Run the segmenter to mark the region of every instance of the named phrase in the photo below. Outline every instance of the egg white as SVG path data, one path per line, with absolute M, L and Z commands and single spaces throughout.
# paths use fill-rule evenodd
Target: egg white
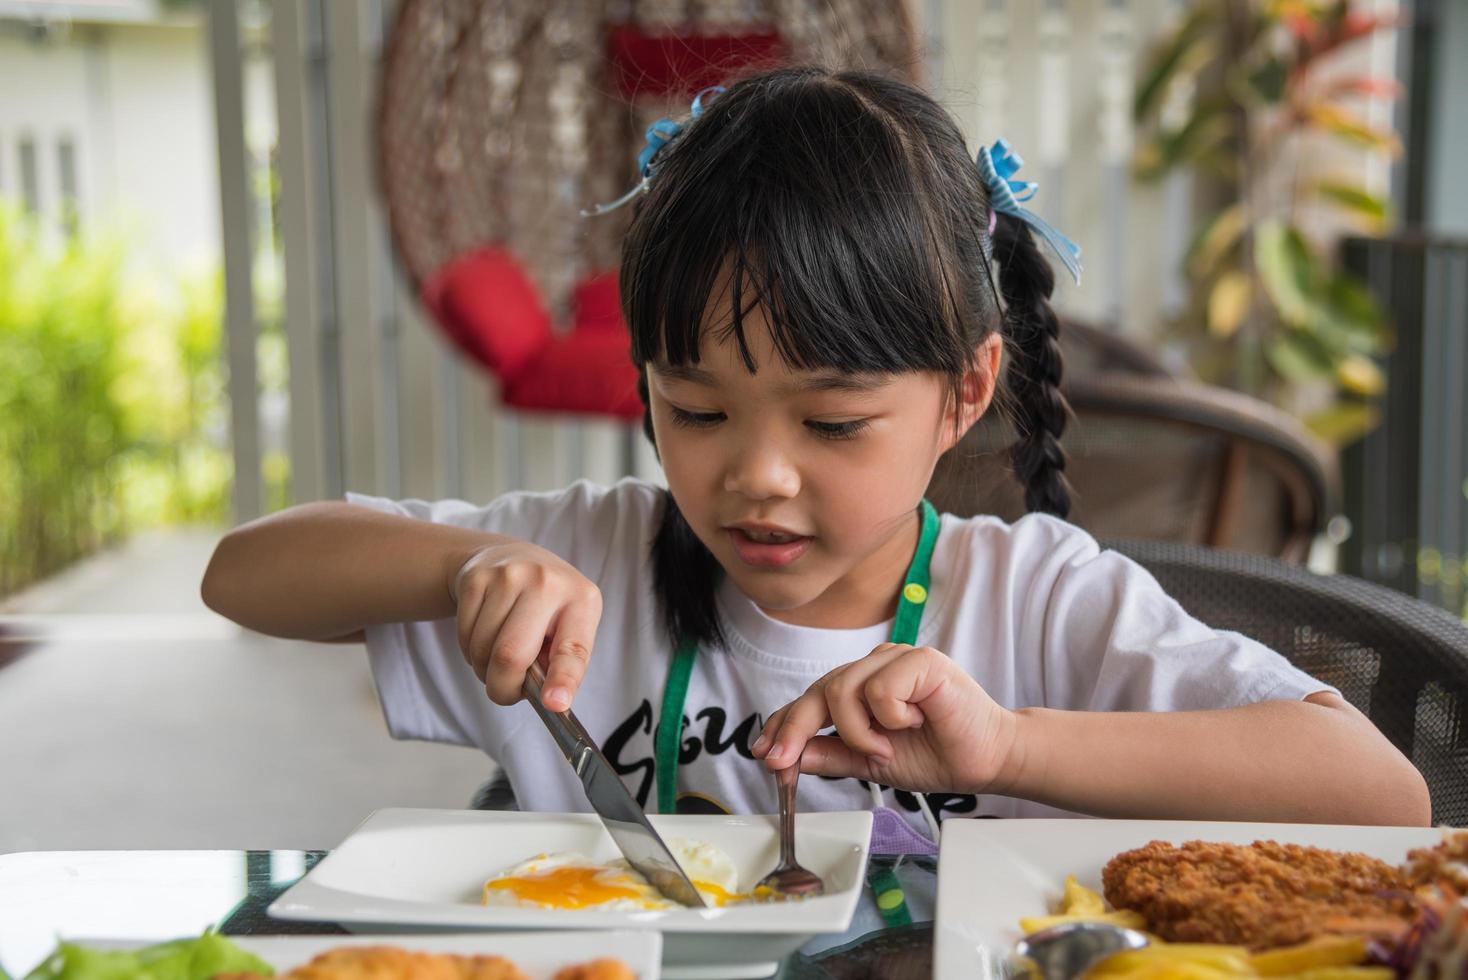
M 696 886 L 706 884 L 714 885 L 731 895 L 738 894 L 738 874 L 732 859 L 725 851 L 707 842 L 688 839 L 671 839 L 666 842 L 683 870 Z

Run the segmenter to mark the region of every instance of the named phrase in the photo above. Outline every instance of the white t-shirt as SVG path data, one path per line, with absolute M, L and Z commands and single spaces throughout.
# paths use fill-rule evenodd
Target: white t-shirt
M 1186 614 L 1139 564 L 1099 546 L 1085 531 L 1056 518 L 1033 514 L 1010 524 L 989 516 L 963 519 L 944 514 L 931 563 L 931 583 L 918 640 L 951 656 L 1001 705 L 1096 711 L 1151 711 L 1223 708 L 1332 690 L 1249 638 L 1211 629 Z M 350 502 L 417 519 L 484 530 L 533 542 L 568 561 L 601 588 L 604 609 L 586 676 L 573 709 L 640 802 L 650 810 L 656 806 L 653 735 L 672 652 L 651 586 L 649 547 L 660 517 L 663 491 L 629 478 L 609 488 L 583 482 L 553 493 L 511 493 L 482 507 L 459 501 L 399 501 L 349 494 Z M 725 578 L 717 596 L 728 648 L 699 650 L 685 704 L 686 728 L 678 773 L 679 811 L 769 813 L 777 809 L 774 782 L 748 749 L 767 717 L 835 667 L 862 657 L 889 637 L 891 623 L 845 631 L 792 626 L 768 617 Z M 491 703 L 460 653 L 453 620 L 370 626 L 366 643 L 387 726 L 393 736 L 479 747 L 505 768 L 522 810 L 581 811 L 589 808 L 579 783 L 528 703 L 505 708 Z M 926 799 L 938 816 L 1067 816 L 1048 806 L 1012 798 L 934 793 Z M 803 809 L 864 809 L 871 805 L 870 789 L 853 779 L 805 778 L 800 785 Z M 916 828 L 924 828 L 914 796 L 898 791 L 887 796 Z

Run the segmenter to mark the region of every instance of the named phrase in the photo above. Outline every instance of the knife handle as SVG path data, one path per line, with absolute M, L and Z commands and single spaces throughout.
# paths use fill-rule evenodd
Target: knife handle
M 545 679 L 543 671 L 538 663 L 533 663 L 528 670 L 522 688 L 526 698 L 548 728 L 561 751 L 577 770 L 579 775 L 585 750 L 593 744 L 585 729 L 570 711 L 556 712 L 549 709 L 542 703 L 541 694 Z

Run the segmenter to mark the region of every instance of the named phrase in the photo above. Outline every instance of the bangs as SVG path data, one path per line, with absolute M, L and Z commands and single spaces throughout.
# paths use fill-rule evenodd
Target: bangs
M 917 153 L 895 119 L 845 81 L 809 68 L 734 86 L 715 100 L 657 159 L 657 171 L 625 241 L 620 291 L 635 362 L 697 363 L 703 338 L 732 336 L 749 371 L 757 370 L 745 333 L 745 318 L 757 308 L 763 310 L 777 355 L 792 369 L 868 372 L 938 371 L 955 378 L 967 367 L 976 339 L 997 319 L 997 305 L 986 304 L 980 284 L 989 280 L 978 227 L 986 206 L 975 174 L 973 202 L 937 201 L 939 182 L 930 152 Z M 708 318 L 727 290 L 729 315 L 716 324 Z M 973 216 L 953 228 L 951 214 Z

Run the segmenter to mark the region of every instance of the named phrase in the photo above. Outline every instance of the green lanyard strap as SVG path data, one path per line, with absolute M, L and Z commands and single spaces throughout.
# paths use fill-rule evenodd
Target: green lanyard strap
M 659 721 L 654 740 L 655 758 L 655 778 L 659 813 L 669 814 L 676 811 L 677 773 L 682 737 L 683 711 L 697 650 L 697 643 L 685 637 L 678 644 L 668 670 Z M 940 519 L 935 509 L 925 498 L 920 505 L 921 519 L 919 541 L 899 595 L 898 607 L 890 637 L 891 642 L 915 645 L 930 585 L 930 562 L 940 528 Z
M 925 499 L 921 503 L 921 527 L 919 541 L 899 596 L 898 607 L 889 642 L 915 645 L 930 585 L 930 563 L 940 526 L 938 514 L 932 505 Z
M 677 647 L 667 675 L 659 726 L 655 735 L 655 773 L 659 813 L 668 814 L 676 812 L 676 779 L 682 733 L 683 711 L 697 649 L 697 642 L 685 637 Z

